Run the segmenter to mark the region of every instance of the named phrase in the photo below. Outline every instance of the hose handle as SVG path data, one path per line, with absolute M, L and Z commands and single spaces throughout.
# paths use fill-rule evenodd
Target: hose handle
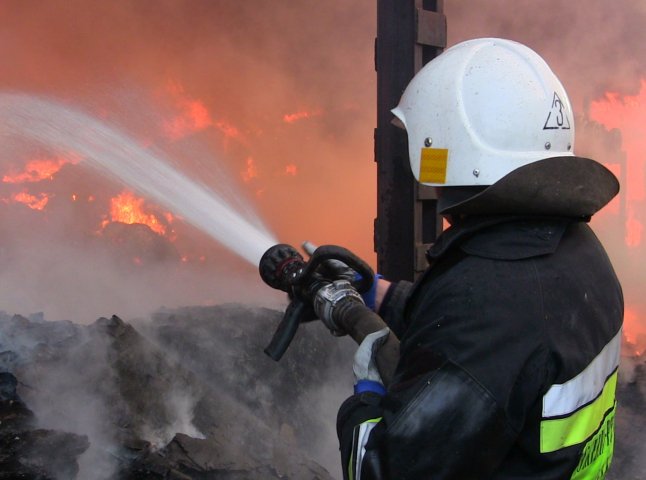
M 360 293 L 365 293 L 371 289 L 374 278 L 374 273 L 371 267 L 363 260 L 349 250 L 339 246 L 333 245 L 324 245 L 319 247 L 313 252 L 309 261 L 305 264 L 300 276 L 301 279 L 308 279 L 324 262 L 333 261 L 339 261 L 351 268 L 358 274 L 351 282 L 352 286 Z
M 263 350 L 267 355 L 275 361 L 279 361 L 287 350 L 293 339 L 300 324 L 304 322 L 314 320 L 315 316 L 310 306 L 298 298 L 294 298 L 288 306 L 282 319 L 273 335 L 269 345 Z
M 369 265 L 350 251 L 342 247 L 333 245 L 318 246 L 307 263 L 294 248 L 285 244 L 279 244 L 268 250 L 262 257 L 259 267 L 261 277 L 269 286 L 290 293 L 291 301 L 269 344 L 264 351 L 271 358 L 276 361 L 280 360 L 291 343 L 300 324 L 317 318 L 312 306 L 306 295 L 302 297 L 294 293 L 304 286 L 313 294 L 318 289 L 314 274 L 319 267 L 326 262 L 341 262 L 358 274 L 351 281 L 352 286 L 362 293 L 369 291 L 374 280 L 374 273 Z

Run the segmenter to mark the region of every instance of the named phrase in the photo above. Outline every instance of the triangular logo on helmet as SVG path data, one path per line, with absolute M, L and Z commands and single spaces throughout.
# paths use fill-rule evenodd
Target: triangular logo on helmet
M 570 129 L 570 121 L 564 104 L 556 92 L 554 92 L 553 99 L 550 112 L 549 112 L 543 128 L 544 130 L 551 129 Z

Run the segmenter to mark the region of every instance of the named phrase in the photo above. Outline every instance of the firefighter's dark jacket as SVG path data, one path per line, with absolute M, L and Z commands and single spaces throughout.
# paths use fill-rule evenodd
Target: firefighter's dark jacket
M 392 284 L 379 312 L 401 341 L 401 356 L 393 382 L 383 398 L 370 393 L 350 397 L 339 410 L 338 427 L 345 478 L 356 478 L 357 464 L 361 480 L 448 479 L 601 479 L 611 460 L 614 435 L 615 388 L 623 311 L 622 291 L 605 251 L 586 222 L 576 218 L 506 217 L 470 217 L 445 231 L 428 252 L 430 267 L 415 285 L 404 282 Z M 368 420 L 372 426 L 362 455 L 360 435 Z

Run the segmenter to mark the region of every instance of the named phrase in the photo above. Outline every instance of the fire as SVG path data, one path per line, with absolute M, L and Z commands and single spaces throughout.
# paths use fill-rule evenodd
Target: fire
M 107 225 L 110 221 L 131 224 L 137 223 L 146 225 L 154 232 L 160 235 L 165 235 L 167 228 L 166 224 L 162 223 L 155 215 L 144 211 L 144 199 L 136 196 L 132 193 L 124 190 L 121 194 L 111 199 L 110 214 L 110 220 L 105 220 L 103 226 Z M 166 222 L 171 223 L 173 216 L 167 213 Z
M 203 263 L 207 260 L 205 255 L 200 255 L 198 256 L 194 254 L 185 253 L 180 256 L 180 260 L 181 262 L 187 264 L 185 263 L 198 262 Z
M 646 122 L 646 79 L 642 79 L 640 92 L 634 96 L 622 96 L 614 92 L 607 92 L 602 99 L 590 103 L 590 115 L 592 119 L 602 124 L 608 129 L 620 129 L 622 137 L 622 150 L 626 153 L 627 162 L 623 176 L 626 206 L 625 243 L 628 247 L 636 248 L 642 244 L 644 224 L 644 209 L 646 205 L 646 185 L 644 180 L 646 173 L 646 142 L 643 135 L 643 126 Z
M 84 198 L 75 193 L 71 193 L 70 197 L 73 202 L 81 201 L 85 200 L 87 203 L 91 203 L 95 201 L 96 197 L 95 196 L 91 194 Z
M 53 179 L 53 177 L 66 163 L 78 163 L 78 159 L 71 157 L 57 157 L 55 158 L 49 158 L 35 159 L 28 161 L 23 170 L 18 172 L 10 173 L 4 175 L 2 181 L 5 183 L 10 183 L 14 184 L 18 183 L 37 182 L 47 179 Z
M 11 200 L 16 203 L 21 203 L 27 206 L 32 209 L 42 211 L 48 203 L 49 198 L 46 194 L 42 193 L 37 196 L 28 193 L 23 191 L 12 195 Z
M 646 347 L 646 326 L 642 325 L 639 319 L 639 316 L 636 310 L 635 310 L 626 306 L 624 314 L 624 333 L 626 341 L 631 344 L 634 348 L 636 355 L 641 355 Z
M 286 175 L 295 176 L 297 175 L 297 166 L 294 164 L 287 164 L 285 168 L 285 173 Z
M 177 140 L 185 137 L 191 134 L 205 129 L 213 124 L 209 113 L 205 106 L 200 101 L 190 101 L 186 100 L 180 105 L 182 110 L 181 114 L 176 117 L 172 120 L 166 122 L 164 127 L 167 134 L 172 140 Z
M 240 138 L 241 136 L 240 131 L 234 126 L 223 120 L 221 120 L 215 123 L 215 127 L 220 131 L 228 138 Z
M 300 111 L 288 114 L 283 115 L 283 121 L 289 124 L 294 123 L 300 120 L 311 118 L 316 116 L 320 116 L 323 112 L 320 110 L 314 110 L 312 111 Z
M 189 97 L 186 93 L 182 85 L 177 82 L 170 82 L 167 86 L 166 91 L 172 98 L 174 104 L 179 111 L 178 116 L 164 123 L 164 129 L 168 137 L 173 140 L 178 140 L 211 127 L 215 127 L 218 130 L 227 138 L 241 138 L 240 130 L 225 120 L 214 120 L 206 105 L 200 100 Z
M 253 179 L 258 177 L 258 171 L 254 161 L 252 157 L 248 157 L 246 161 L 246 169 L 240 173 L 245 184 L 249 182 Z
M 633 209 L 629 209 L 625 224 L 626 228 L 625 242 L 626 246 L 631 247 L 636 247 L 640 246 L 642 239 L 642 235 L 644 227 L 641 221 L 635 218 L 635 213 Z
M 203 102 L 186 96 L 183 86 L 177 82 L 170 82 L 166 88 L 166 92 L 171 95 L 175 104 L 179 111 L 178 116 L 164 123 L 164 129 L 169 138 L 176 140 L 180 139 L 192 134 L 206 129 L 214 125 L 213 119 Z
M 625 223 L 624 244 L 630 249 L 626 253 L 628 259 L 635 268 L 639 268 L 641 253 L 639 249 L 644 243 L 644 228 L 646 219 L 646 139 L 643 134 L 643 126 L 646 122 L 646 79 L 642 79 L 639 92 L 635 95 L 623 95 L 613 92 L 607 92 L 601 99 L 591 102 L 589 112 L 591 118 L 609 130 L 617 129 L 621 132 L 622 150 L 626 158 L 626 164 L 613 166 L 612 170 L 622 182 L 623 210 L 622 215 Z M 640 298 L 629 300 L 627 294 L 627 302 L 630 306 L 626 306 L 624 318 L 624 334 L 633 351 L 639 356 L 646 348 L 646 324 L 644 324 L 644 306 Z M 628 285 L 627 292 L 634 296 L 634 286 Z

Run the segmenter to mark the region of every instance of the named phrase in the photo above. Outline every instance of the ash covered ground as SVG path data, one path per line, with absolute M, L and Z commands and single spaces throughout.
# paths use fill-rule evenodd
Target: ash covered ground
M 0 314 L 0 479 L 81 479 L 85 480 L 130 479 L 340 479 L 334 428 L 336 409 L 350 390 L 352 343 L 331 337 L 317 322 L 302 326 L 292 346 L 280 363 L 272 362 L 262 351 L 282 314 L 274 310 L 231 304 L 211 307 L 192 307 L 158 311 L 151 319 L 125 322 L 117 317 L 102 318 L 87 326 L 65 321 L 47 321 L 40 315 L 25 316 Z M 646 358 L 632 355 L 624 358 L 620 375 L 615 457 L 608 480 L 634 480 L 643 478 L 646 436 L 643 430 L 643 413 L 646 406 Z
M 336 408 L 351 389 L 351 344 L 331 337 L 319 324 L 302 325 L 291 347 L 279 364 L 271 360 L 262 352 L 282 314 L 273 310 L 233 305 L 158 311 L 151 320 L 126 322 L 116 317 L 102 318 L 87 326 L 65 321 L 46 321 L 40 316 L 0 315 L 0 378 L 0 479 L 234 479 L 334 479 L 338 455 L 334 429 Z M 331 465 L 331 473 L 320 465 Z

